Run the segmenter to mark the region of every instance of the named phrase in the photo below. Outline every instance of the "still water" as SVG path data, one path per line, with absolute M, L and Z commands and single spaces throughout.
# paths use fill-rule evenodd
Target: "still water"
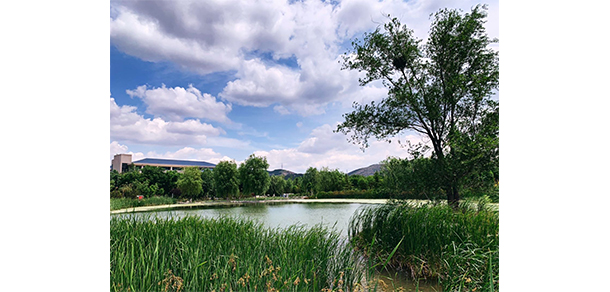
M 349 204 L 345 203 L 279 203 L 275 204 L 251 204 L 243 206 L 188 209 L 183 209 L 167 211 L 161 211 L 142 213 L 134 213 L 127 215 L 112 215 L 115 216 L 146 216 L 151 215 L 163 218 L 172 216 L 179 218 L 190 215 L 194 215 L 211 218 L 223 216 L 229 216 L 242 217 L 255 220 L 261 222 L 264 226 L 272 228 L 284 228 L 296 224 L 310 226 L 321 224 L 340 233 L 342 237 L 347 238 L 348 234 L 347 230 L 350 218 L 358 208 L 366 204 L 353 203 Z
M 340 233 L 342 237 L 347 238 L 349 221 L 351 217 L 358 208 L 373 204 L 347 203 L 280 203 L 262 204 L 250 204 L 242 206 L 187 209 L 182 209 L 141 213 L 119 214 L 110 216 L 133 216 L 176 217 L 180 218 L 185 216 L 194 215 L 210 218 L 225 216 L 243 217 L 261 222 L 264 226 L 272 228 L 284 228 L 296 224 L 310 226 L 321 224 Z M 441 290 L 437 284 L 421 282 L 418 285 L 398 271 L 385 271 L 377 274 L 381 279 L 395 289 L 401 287 L 406 291 L 419 291 L 424 292 Z

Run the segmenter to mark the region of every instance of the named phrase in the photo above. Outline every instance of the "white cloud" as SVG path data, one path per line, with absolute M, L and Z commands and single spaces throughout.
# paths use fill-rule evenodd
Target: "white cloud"
M 251 148 L 250 143 L 250 141 L 246 141 L 232 138 L 224 137 L 216 136 L 218 137 L 208 137 L 206 145 L 212 147 L 223 147 L 237 149 L 247 149 Z
M 248 106 L 266 107 L 278 101 L 285 102 L 297 99 L 297 92 L 299 85 L 299 81 L 300 74 L 290 68 L 283 66 L 268 67 L 259 59 L 251 59 L 243 62 L 241 67 L 237 75 L 238 79 L 233 81 L 228 82 L 226 86 L 219 96 L 229 101 Z
M 273 108 L 275 112 L 277 112 L 281 115 L 286 115 L 290 114 L 290 111 L 283 106 L 279 105 Z
M 297 149 L 301 152 L 307 153 L 318 154 L 323 154 L 331 150 L 339 150 L 344 149 L 349 145 L 345 140 L 345 135 L 340 133 L 333 133 L 334 128 L 327 124 L 326 124 L 317 128 L 313 129 L 309 137 L 302 142 Z
M 357 0 L 344 0 L 335 4 L 314 0 L 288 2 L 283 0 L 259 1 L 226 0 L 221 1 L 111 1 L 110 31 L 111 43 L 124 53 L 152 62 L 171 62 L 183 69 L 204 75 L 214 72 L 226 71 L 235 72 L 234 79 L 226 84 L 218 98 L 238 105 L 261 107 L 274 106 L 273 110 L 281 114 L 297 114 L 303 116 L 325 114 L 328 105 L 335 102 L 349 108 L 354 101 L 364 104 L 387 96 L 387 90 L 378 82 L 362 87 L 358 83 L 359 72 L 341 70 L 342 53 L 347 49 L 340 47 L 365 31 L 370 31 L 387 22 L 386 14 L 397 17 L 415 31 L 416 36 L 425 40 L 429 29 L 429 15 L 442 7 L 459 8 L 466 12 L 478 2 L 459 0 L 408 1 L 396 0 L 373 1 Z M 241 125 L 234 124 L 226 117 L 233 107 L 193 87 L 155 88 L 141 86 L 130 91 L 130 95 L 139 97 L 147 105 L 146 112 L 155 118 L 145 118 L 133 106 L 118 106 L 111 97 L 111 137 L 116 140 L 115 149 L 122 150 L 123 143 L 194 146 L 181 152 L 161 154 L 169 156 L 189 153 L 196 156 L 197 146 L 252 149 L 250 142 L 220 136 L 224 131 L 202 121 L 222 122 L 228 128 L 240 129 Z M 258 151 L 265 154 L 273 167 L 279 168 L 282 161 L 287 169 L 302 172 L 309 166 L 339 168 L 344 171 L 378 162 L 389 156 L 406 155 L 406 151 L 397 144 L 373 141 L 364 154 L 357 146 L 349 144 L 345 135 L 332 133 L 333 126 L 325 125 L 315 129 L 295 148 Z M 497 0 L 490 5 L 487 27 L 490 36 L 498 37 L 497 13 L 498 7 Z M 287 58 L 296 61 L 296 66 L 288 66 L 278 60 Z M 231 159 L 215 152 L 210 159 Z M 244 130 L 239 135 L 254 135 L 258 133 Z M 300 128 L 304 125 L 300 121 L 296 126 Z
M 202 123 L 198 120 L 188 120 L 181 122 L 166 121 L 160 118 L 147 119 L 137 113 L 135 107 L 129 106 L 118 106 L 113 98 L 110 98 L 110 125 L 111 139 L 120 141 L 144 144 L 167 145 L 204 145 L 208 136 L 217 136 L 224 132 L 221 128 L 216 128 L 209 124 Z
M 267 151 L 254 151 L 255 155 L 267 157 L 271 169 L 276 169 L 282 166 L 286 169 L 300 173 L 304 173 L 308 167 L 338 169 L 344 172 L 348 172 L 358 168 L 381 162 L 391 156 L 404 158 L 408 156 L 407 150 L 396 142 L 397 139 L 393 139 L 392 143 L 374 140 L 370 142 L 370 146 L 363 152 L 359 146 L 348 143 L 346 135 L 339 133 L 332 133 L 333 127 L 327 124 L 313 130 L 308 138 L 301 142 L 299 146 L 295 148 L 279 149 L 274 149 Z M 421 137 L 414 135 L 402 135 L 398 137 L 405 145 L 407 140 L 414 144 L 422 141 Z
M 114 157 L 114 155 L 118 154 L 127 153 L 128 148 L 126 145 L 122 145 L 120 144 L 116 141 L 112 141 L 110 145 L 110 159 L 111 161 Z
M 113 44 L 122 51 L 147 61 L 157 62 L 162 61 L 170 61 L 188 70 L 192 70 L 201 74 L 207 74 L 212 72 L 229 70 L 235 68 L 239 62 L 238 52 L 234 50 L 227 50 L 227 48 L 216 46 L 202 42 L 195 38 L 185 38 L 170 34 L 158 19 L 139 14 L 142 11 L 133 11 L 123 6 L 113 7 L 118 13 L 115 19 L 110 18 L 110 36 Z M 148 2 L 151 7 L 163 2 Z
M 158 158 L 205 161 L 216 164 L 220 161 L 225 160 L 232 160 L 230 157 L 224 156 L 210 148 L 201 148 L 185 147 L 173 152 L 169 151 L 164 153 L 158 153 L 155 151 L 150 151 L 145 153 L 129 151 L 127 146 L 119 144 L 116 140 L 110 143 L 111 161 L 115 154 L 132 154 L 132 161 L 136 161 L 145 158 Z
M 199 90 L 190 85 L 186 89 L 181 87 L 167 88 L 164 84 L 159 88 L 149 88 L 145 85 L 140 86 L 133 90 L 126 90 L 131 97 L 140 97 L 147 107 L 146 112 L 157 117 L 164 118 L 171 121 L 181 121 L 187 118 L 198 118 L 225 123 L 231 123 L 227 115 L 231 111 L 232 107 L 216 100 L 216 98 L 206 93 L 202 94 Z
M 395 0 L 376 1 L 356 0 L 346 0 L 336 3 L 315 0 L 290 2 L 281 0 L 265 1 L 249 1 L 232 0 L 228 1 L 112 1 L 111 42 L 122 51 L 148 61 L 168 61 L 201 74 L 232 70 L 236 71 L 235 80 L 228 82 L 219 97 L 239 105 L 261 107 L 279 104 L 274 108 L 279 114 L 294 113 L 304 116 L 324 114 L 327 104 L 336 101 L 349 105 L 354 101 L 378 100 L 385 90 L 380 86 L 358 87 L 358 73 L 340 69 L 341 54 L 347 50 L 340 46 L 365 31 L 371 31 L 388 21 L 387 16 L 397 17 L 415 31 L 416 36 L 425 40 L 429 29 L 429 16 L 441 7 L 460 8 L 466 12 L 478 2 L 462 0 L 409 1 Z M 274 63 L 281 58 L 295 58 L 299 67 L 290 67 Z M 497 36 L 497 17 L 488 22 L 487 26 L 492 36 Z M 172 120 L 171 114 L 182 115 L 167 108 L 158 108 Z M 497 15 L 497 3 L 493 1 L 489 11 L 490 16 Z M 269 54 L 273 60 L 260 60 L 259 53 Z

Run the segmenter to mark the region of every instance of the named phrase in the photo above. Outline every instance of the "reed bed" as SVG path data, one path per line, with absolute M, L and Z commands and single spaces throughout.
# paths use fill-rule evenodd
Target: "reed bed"
M 260 223 L 240 218 L 225 217 L 215 218 L 203 218 L 195 216 L 180 218 L 140 218 L 125 216 L 111 217 L 110 225 L 111 245 L 110 276 L 111 291 L 322 291 L 338 290 L 353 291 L 359 289 L 363 271 L 351 247 L 341 240 L 338 233 L 318 225 L 310 228 L 295 225 L 285 229 L 264 228 Z
M 467 291 L 462 287 L 483 288 L 485 292 L 498 286 L 499 215 L 497 211 L 477 205 L 473 208 L 466 207 L 456 210 L 445 204 L 426 204 L 395 201 L 381 206 L 366 206 L 357 210 L 350 220 L 348 233 L 353 244 L 371 260 L 378 262 L 386 262 L 387 266 L 404 271 L 414 279 L 438 279 L 445 291 Z

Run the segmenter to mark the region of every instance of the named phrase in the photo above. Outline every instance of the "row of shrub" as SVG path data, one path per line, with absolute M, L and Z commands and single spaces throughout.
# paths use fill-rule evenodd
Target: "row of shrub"
M 370 189 L 368 190 L 350 190 L 327 192 L 319 192 L 312 198 L 323 199 L 410 199 L 431 200 L 438 199 L 443 197 L 443 193 L 435 194 L 431 194 L 419 193 L 411 191 L 392 192 L 386 189 Z
M 165 171 L 159 167 L 146 166 L 141 169 L 131 167 L 124 173 L 110 172 L 110 198 L 127 198 L 163 196 L 196 200 L 218 198 L 239 198 L 266 195 L 281 195 L 285 193 L 292 193 L 316 198 L 409 199 L 446 199 L 446 195 L 434 162 L 428 158 L 405 159 L 389 158 L 382 163 L 381 170 L 370 176 L 349 175 L 336 170 L 309 168 L 303 176 L 289 179 L 281 176 L 270 177 L 267 171 L 268 165 L 265 157 L 251 156 L 238 167 L 233 161 L 222 161 L 213 169 L 207 169 L 185 168 L 184 173 L 173 171 Z M 498 183 L 499 177 L 497 170 L 475 173 L 461 180 L 459 190 L 461 198 L 488 196 L 495 202 L 499 201 Z

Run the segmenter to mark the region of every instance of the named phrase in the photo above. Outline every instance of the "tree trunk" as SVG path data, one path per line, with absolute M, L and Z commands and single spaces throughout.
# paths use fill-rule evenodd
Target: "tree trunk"
M 448 204 L 454 208 L 452 209 L 457 209 L 459 206 L 459 202 L 460 198 L 458 190 L 457 184 L 453 184 L 447 187 L 447 194 Z

